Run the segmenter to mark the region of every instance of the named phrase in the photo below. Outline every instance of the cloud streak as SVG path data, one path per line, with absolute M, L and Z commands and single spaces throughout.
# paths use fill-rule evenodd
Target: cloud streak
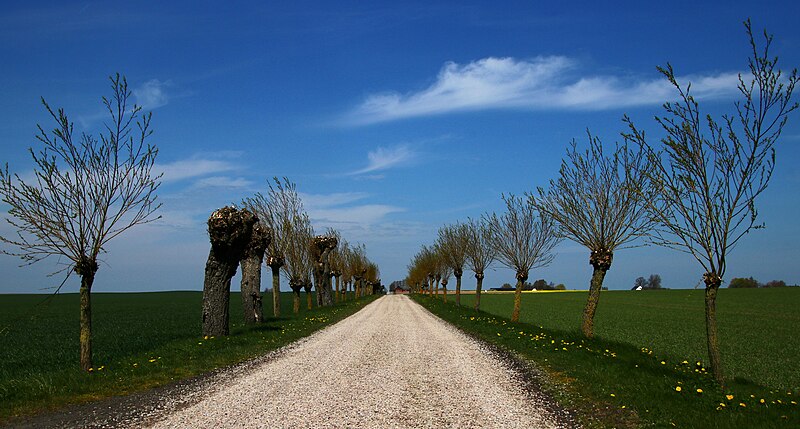
M 224 160 L 203 158 L 189 158 L 191 159 L 180 160 L 164 164 L 158 164 L 154 165 L 153 170 L 160 173 L 163 173 L 162 182 L 173 182 L 237 170 L 239 166 L 232 162 Z
M 675 98 L 675 91 L 665 79 L 642 80 L 624 79 L 613 76 L 577 76 L 577 61 L 561 56 L 550 56 L 524 60 L 490 57 L 464 65 L 448 62 L 441 69 L 434 83 L 421 91 L 404 94 L 393 92 L 371 95 L 345 116 L 344 122 L 350 125 L 365 125 L 414 117 L 444 114 L 454 112 L 497 109 L 560 110 L 600 110 L 658 104 Z M 704 76 L 687 76 L 679 78 L 679 82 L 690 82 L 696 99 L 725 97 L 737 89 L 738 74 L 731 72 Z
M 406 144 L 393 147 L 380 147 L 368 153 L 368 165 L 362 169 L 349 173 L 349 175 L 358 175 L 386 170 L 398 166 L 406 164 L 412 161 L 416 158 L 416 153 L 410 149 Z

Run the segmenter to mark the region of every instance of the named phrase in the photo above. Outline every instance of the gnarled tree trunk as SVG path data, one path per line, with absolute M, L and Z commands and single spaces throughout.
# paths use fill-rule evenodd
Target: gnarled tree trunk
M 299 313 L 300 305 L 300 293 L 303 288 L 303 284 L 300 282 L 290 281 L 290 287 L 293 292 L 293 313 L 295 314 Z
M 307 309 L 310 310 L 313 308 L 312 305 L 313 300 L 312 293 L 312 284 L 308 283 L 307 283 L 303 285 L 304 288 L 306 293 Z
M 441 283 L 442 284 L 443 294 L 443 302 L 446 303 L 447 303 L 447 286 L 448 282 L 447 279 L 443 279 Z
M 476 282 L 476 286 L 475 301 L 474 308 L 476 311 L 480 309 L 480 301 L 482 288 L 482 284 L 484 277 L 484 273 L 482 272 L 475 273 Z
M 521 295 L 524 284 L 528 277 L 528 271 L 521 271 L 516 274 L 517 281 L 516 285 L 514 301 L 514 306 L 511 319 L 512 322 L 518 322 L 521 306 Z
M 273 310 L 273 316 L 276 318 L 280 317 L 281 312 L 280 291 L 280 267 L 284 265 L 284 259 L 275 255 L 267 257 L 267 265 L 270 266 L 272 273 L 272 288 Z
M 718 289 L 722 283 L 721 277 L 714 272 L 704 273 L 703 277 L 705 285 L 705 305 L 708 354 L 713 377 L 720 385 L 724 387 L 724 375 L 721 363 L 721 357 L 718 342 L 716 312 L 716 298 Z
M 211 242 L 211 248 L 205 270 L 203 301 L 203 335 L 214 336 L 223 336 L 229 334 L 229 315 L 230 283 L 252 233 L 252 226 L 256 221 L 256 217 L 247 210 L 238 210 L 232 207 L 225 207 L 212 213 L 208 221 L 208 230 Z
M 611 265 L 613 258 L 613 253 L 605 249 L 599 249 L 591 252 L 589 263 L 593 266 L 593 275 L 590 284 L 589 292 L 583 315 L 582 326 L 581 328 L 584 335 L 588 338 L 593 338 L 593 322 L 604 278 Z
M 246 247 L 240 262 L 242 272 L 241 283 L 241 294 L 244 316 L 244 320 L 246 324 L 253 324 L 263 321 L 263 315 L 262 300 L 260 291 L 261 281 L 261 265 L 263 261 L 264 252 L 269 244 L 271 235 L 269 229 L 257 221 L 252 228 L 250 240 Z
M 461 306 L 460 305 L 461 283 L 463 271 L 459 268 L 458 268 L 454 270 L 454 276 L 456 277 L 456 281 L 455 300 L 457 306 Z
M 81 276 L 80 297 L 80 330 L 79 334 L 80 356 L 80 365 L 82 370 L 87 371 L 92 367 L 92 324 L 91 301 L 91 290 L 96 273 L 98 269 L 98 264 L 94 261 L 84 257 L 80 262 L 76 264 L 75 270 L 77 274 Z

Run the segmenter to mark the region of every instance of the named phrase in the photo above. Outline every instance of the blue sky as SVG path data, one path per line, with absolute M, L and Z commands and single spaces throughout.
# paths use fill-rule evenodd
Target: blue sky
M 611 145 L 618 138 L 626 112 L 655 139 L 659 134 L 652 118 L 673 94 L 654 68 L 669 61 L 711 114 L 731 112 L 737 72 L 745 70 L 749 47 L 741 21 L 749 16 L 758 31 L 766 27 L 775 37 L 773 50 L 785 70 L 800 65 L 800 5 L 796 2 L 675 2 L 656 7 L 649 2 L 454 2 L 65 2 L 49 2 L 6 2 L 0 15 L 0 154 L 14 172 L 28 175 L 32 166 L 27 148 L 36 146 L 36 123 L 51 127 L 38 98 L 65 109 L 80 131 L 96 132 L 104 119 L 100 97 L 108 94 L 110 73 L 125 73 L 138 102 L 153 113 L 153 142 L 160 148 L 158 167 L 165 175 L 159 194 L 164 219 L 111 241 L 96 280 L 95 291 L 202 290 L 203 269 L 209 248 L 204 223 L 212 210 L 266 189 L 267 178 L 284 175 L 296 182 L 316 228 L 337 227 L 348 241 L 364 243 L 387 283 L 405 276 L 407 262 L 422 244 L 431 244 L 439 226 L 502 209 L 501 193 L 531 191 L 554 177 L 571 138 L 585 146 L 587 128 Z M 800 175 L 794 167 L 800 160 L 800 117 L 793 115 L 777 148 L 777 166 L 769 188 L 759 202 L 760 216 L 768 228 L 750 234 L 729 257 L 727 279 L 743 276 L 800 283 L 797 212 L 800 207 Z M 695 287 L 703 271 L 689 255 L 652 246 L 618 251 L 605 283 L 612 289 L 629 289 L 636 277 L 659 273 L 666 287 Z M 56 258 L 24 269 L 10 256 L 0 257 L 0 292 L 40 292 L 61 282 L 46 275 L 59 267 Z M 564 241 L 553 264 L 529 276 L 586 289 L 591 273 L 586 248 Z M 512 272 L 500 269 L 486 275 L 490 287 L 514 280 Z M 78 279 L 72 278 L 64 290 L 77 291 Z M 465 287 L 472 288 L 475 281 L 466 275 Z

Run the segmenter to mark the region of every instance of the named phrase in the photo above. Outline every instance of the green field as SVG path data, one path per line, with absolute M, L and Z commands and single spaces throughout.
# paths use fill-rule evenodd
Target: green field
M 201 292 L 155 292 L 151 293 L 93 293 L 93 333 L 94 369 L 91 375 L 78 370 L 78 294 L 62 294 L 49 298 L 44 295 L 0 295 L 0 421 L 8 416 L 139 390 L 202 373 L 217 367 L 236 363 L 280 347 L 355 312 L 372 298 L 309 311 L 305 309 L 305 296 L 300 314 L 292 315 L 292 293 L 282 293 L 282 318 L 272 318 L 271 294 L 264 296 L 266 323 L 252 327 L 244 327 L 240 294 L 231 293 L 231 336 L 224 338 L 201 338 Z
M 719 291 L 717 303 L 720 343 L 726 377 L 745 379 L 769 387 L 784 389 L 800 389 L 800 288 L 774 288 L 770 289 L 723 289 Z M 704 290 L 666 290 L 662 291 L 602 291 L 595 321 L 595 333 L 598 338 L 626 343 L 639 348 L 645 347 L 662 357 L 674 361 L 706 361 Z M 520 321 L 553 330 L 578 332 L 586 297 L 585 293 L 543 293 L 523 294 Z M 483 294 L 480 309 L 492 314 L 509 318 L 513 304 L 513 294 Z M 474 295 L 463 295 L 462 304 L 468 306 L 474 305 Z
M 511 323 L 509 319 L 513 305 L 513 294 L 486 294 L 481 297 L 482 311 L 473 311 L 474 296 L 462 296 L 463 307 L 442 303 L 441 299 L 417 295 L 412 296 L 437 315 L 467 332 L 529 361 L 543 373 L 538 383 L 562 405 L 573 410 L 586 427 L 607 428 L 673 427 L 688 428 L 800 428 L 800 392 L 798 380 L 798 347 L 800 288 L 751 290 L 724 290 L 720 292 L 718 304 L 724 367 L 730 378 L 724 388 L 716 384 L 706 368 L 703 305 L 703 291 L 687 290 L 635 292 L 631 291 L 602 292 L 595 326 L 598 337 L 587 341 L 578 330 L 586 293 L 535 293 L 523 295 L 521 323 Z

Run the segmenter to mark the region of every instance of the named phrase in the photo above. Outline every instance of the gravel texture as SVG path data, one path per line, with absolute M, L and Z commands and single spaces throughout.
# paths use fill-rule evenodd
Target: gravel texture
M 183 405 L 161 407 L 172 410 L 157 422 L 153 415 L 143 421 L 155 428 L 341 428 L 348 427 L 371 428 L 551 428 L 576 426 L 568 416 L 543 395 L 532 390 L 518 369 L 479 343 L 439 319 L 405 296 L 391 295 L 377 300 L 354 315 L 282 351 L 275 357 L 230 374 L 230 378 L 216 377 L 216 383 L 206 383 L 204 397 L 190 401 L 179 399 Z

